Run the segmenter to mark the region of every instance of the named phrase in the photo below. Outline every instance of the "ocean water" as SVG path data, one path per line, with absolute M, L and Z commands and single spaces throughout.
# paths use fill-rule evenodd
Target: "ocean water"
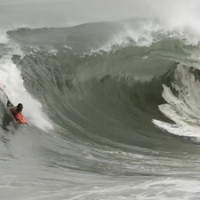
M 0 103 L 0 192 L 2 200 L 85 200 L 174 199 L 198 199 L 200 191 L 199 187 L 200 181 L 200 145 L 200 90 L 200 51 L 198 30 L 189 28 L 184 26 L 178 27 L 164 25 L 157 20 L 138 19 L 99 23 L 90 23 L 72 27 L 54 28 L 22 28 L 0 32 L 0 81 L 13 104 L 20 102 L 25 106 L 23 112 L 28 122 L 28 126 L 17 126 L 7 120 L 4 105 Z

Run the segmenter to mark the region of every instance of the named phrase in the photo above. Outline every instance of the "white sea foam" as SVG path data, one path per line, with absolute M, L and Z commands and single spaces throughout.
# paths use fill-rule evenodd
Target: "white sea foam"
M 170 119 L 175 122 L 172 124 L 164 122 L 157 120 L 153 120 L 153 123 L 165 130 L 174 134 L 183 136 L 196 137 L 200 138 L 200 133 L 199 135 L 200 129 L 200 108 L 199 104 L 200 100 L 200 93 L 199 89 L 200 87 L 200 83 L 194 76 L 186 66 L 178 65 L 175 71 L 175 80 L 172 86 L 177 92 L 177 96 L 172 92 L 170 88 L 164 85 L 163 88 L 163 97 L 167 103 L 159 106 L 160 111 Z
M 0 82 L 4 85 L 4 89 L 13 104 L 16 105 L 20 102 L 23 103 L 24 107 L 23 113 L 26 118 L 28 122 L 28 124 L 30 124 L 34 125 L 43 130 L 52 129 L 53 127 L 52 125 L 45 114 L 42 110 L 42 107 L 40 103 L 31 96 L 25 88 L 24 85 L 23 79 L 20 71 L 12 61 L 10 56 L 4 56 L 4 57 L 0 59 Z
M 134 25 L 131 25 L 127 23 L 119 25 L 121 26 L 121 31 L 118 32 L 113 35 L 108 41 L 103 44 L 98 48 L 94 49 L 93 48 L 89 54 L 89 55 L 99 53 L 106 52 L 115 51 L 121 48 L 124 48 L 131 45 L 136 46 L 149 46 L 153 43 L 156 38 L 154 34 L 157 32 L 161 31 L 161 27 L 157 26 L 159 25 L 157 24 L 152 21 L 141 21 L 141 22 L 140 26 L 135 27 Z
M 152 45 L 152 44 L 165 38 L 177 39 L 181 41 L 186 45 L 192 45 L 196 46 L 199 45 L 200 37 L 200 29 L 196 29 L 187 25 L 177 24 L 175 25 L 165 21 L 148 19 L 148 20 L 135 19 L 134 22 L 126 22 L 126 21 L 121 23 L 121 30 L 115 33 L 109 40 L 102 44 L 97 48 L 91 50 L 88 54 L 90 55 L 98 53 L 107 52 L 114 52 L 120 48 L 124 48 L 128 46 L 148 47 Z
M 5 30 L 1 30 L 0 28 L 0 44 L 7 44 L 9 40 L 8 36 Z

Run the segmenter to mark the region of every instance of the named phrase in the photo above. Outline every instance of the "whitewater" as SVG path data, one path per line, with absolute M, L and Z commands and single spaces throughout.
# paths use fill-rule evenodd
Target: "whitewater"
M 88 199 L 105 200 L 117 199 L 121 200 L 138 199 L 199 199 L 200 169 L 200 114 L 200 90 L 200 30 L 197 24 L 198 20 L 190 17 L 180 23 L 179 18 L 172 21 L 164 19 L 153 19 L 141 17 L 126 20 L 88 23 L 69 27 L 48 27 L 33 28 L 23 27 L 4 29 L 0 30 L 0 81 L 11 101 L 15 104 L 21 102 L 24 106 L 23 113 L 28 122 L 28 126 L 18 126 L 8 120 L 4 105 L 0 102 L 0 194 L 2 200 L 84 200 Z

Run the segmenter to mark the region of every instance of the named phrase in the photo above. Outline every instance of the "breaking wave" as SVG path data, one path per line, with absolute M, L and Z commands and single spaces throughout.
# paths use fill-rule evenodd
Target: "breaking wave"
M 81 194 L 73 187 L 73 192 L 64 190 L 59 193 L 54 193 L 53 199 L 66 197 L 80 199 L 86 199 L 94 196 L 98 199 L 104 185 L 109 189 L 102 192 L 109 197 L 114 196 L 121 198 L 122 196 L 111 189 L 110 185 L 115 179 L 117 184 L 116 188 L 128 195 L 133 185 L 140 181 L 136 193 L 145 186 L 147 191 L 152 191 L 155 195 L 154 184 L 162 190 L 163 184 L 170 185 L 172 181 L 181 190 L 180 181 L 190 182 L 187 177 L 196 177 L 194 172 L 198 172 L 198 157 L 192 152 L 199 152 L 194 144 L 199 144 L 199 126 L 200 118 L 198 114 L 200 110 L 199 103 L 200 98 L 199 87 L 199 37 L 198 30 L 193 30 L 186 27 L 170 27 L 157 21 L 150 21 L 142 19 L 136 19 L 127 21 L 104 23 L 96 23 L 64 28 L 48 28 L 34 29 L 24 28 L 7 32 L 6 37 L 1 40 L 0 75 L 0 80 L 11 101 L 15 104 L 21 101 L 24 105 L 24 114 L 29 124 L 21 129 L 11 128 L 11 132 L 17 133 L 13 138 L 8 136 L 9 131 L 2 128 L 1 134 L 4 142 L 11 143 L 20 161 L 29 160 L 28 167 L 22 174 L 18 174 L 22 180 L 8 176 L 13 169 L 7 169 L 4 161 L 0 161 L 5 172 L 4 181 L 7 175 L 10 181 L 15 179 L 17 183 L 32 188 L 34 182 L 42 188 L 40 192 L 45 191 L 51 192 L 51 186 L 56 184 L 62 188 L 79 185 L 85 181 Z M 35 186 L 31 195 L 36 199 L 47 198 L 36 192 L 38 186 Z M 32 172 L 40 174 L 40 179 L 33 177 L 29 179 Z M 1 118 L 3 119 L 4 108 L 1 104 Z M 199 185 L 199 180 L 192 182 L 193 186 Z M 121 183 L 126 183 L 128 189 L 122 188 Z M 26 151 L 19 148 L 22 142 Z M 192 166 L 194 170 L 193 174 L 190 170 Z M 171 192 L 176 195 L 176 189 Z M 2 154 L 6 154 L 2 147 Z M 137 178 L 129 180 L 132 176 Z M 20 198 L 17 187 L 16 192 Z M 180 180 L 180 175 L 185 180 Z M 158 194 L 159 199 L 163 194 Z M 90 187 L 94 187 L 91 193 Z M 65 179 L 70 176 L 70 180 Z M 165 191 L 166 196 L 169 191 Z M 192 157 L 188 156 L 191 152 Z M 6 181 L 2 184 L 7 185 Z

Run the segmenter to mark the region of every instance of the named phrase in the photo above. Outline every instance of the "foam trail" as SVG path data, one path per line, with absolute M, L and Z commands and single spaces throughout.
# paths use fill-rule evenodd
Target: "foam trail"
M 15 105 L 19 103 L 20 102 L 24 105 L 24 109 L 23 112 L 25 117 L 26 117 L 28 124 L 30 124 L 34 125 L 43 130 L 47 130 L 53 128 L 52 124 L 50 123 L 48 119 L 42 111 L 42 107 L 40 103 L 31 96 L 26 90 L 24 86 L 20 71 L 12 61 L 10 56 L 6 56 L 1 59 L 0 60 L 0 80 L 3 85 L 4 85 L 4 89 L 12 103 Z

